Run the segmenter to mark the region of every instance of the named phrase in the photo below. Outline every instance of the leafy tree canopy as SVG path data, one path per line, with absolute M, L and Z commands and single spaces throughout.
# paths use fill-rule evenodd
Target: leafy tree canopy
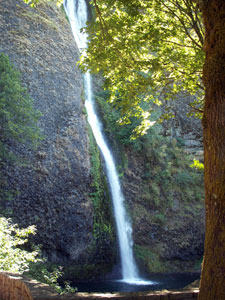
M 34 147 L 41 138 L 40 132 L 37 123 L 41 113 L 33 108 L 33 101 L 27 92 L 25 88 L 23 88 L 20 79 L 20 74 L 10 62 L 8 57 L 2 53 L 0 55 L 0 126 L 0 161 L 1 163 L 5 161 L 9 158 L 13 158 L 13 149 L 12 144 L 18 143 L 27 144 Z
M 201 74 L 204 57 L 202 48 L 203 42 L 203 28 L 199 9 L 196 3 L 190 0 L 168 0 L 164 1 L 154 0 L 109 0 L 101 1 L 95 0 L 91 2 L 96 8 L 96 19 L 87 25 L 86 30 L 90 38 L 86 53 L 82 56 L 80 64 L 84 72 L 88 69 L 94 73 L 101 72 L 105 79 L 105 85 L 110 91 L 110 101 L 120 109 L 124 116 L 122 122 L 130 122 L 130 116 L 139 116 L 144 120 L 139 127 L 140 131 L 151 124 L 149 117 L 152 108 L 143 109 L 143 102 L 151 102 L 160 105 L 162 99 L 167 100 L 173 98 L 182 90 L 201 98 L 203 93 L 201 82 Z

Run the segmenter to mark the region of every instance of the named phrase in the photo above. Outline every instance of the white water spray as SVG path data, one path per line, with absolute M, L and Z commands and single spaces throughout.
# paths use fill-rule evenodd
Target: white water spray
M 138 273 L 133 254 L 132 228 L 126 213 L 124 205 L 124 198 L 121 189 L 116 167 L 111 153 L 102 133 L 102 126 L 97 116 L 94 107 L 92 95 L 91 77 L 88 71 L 84 76 L 85 88 L 85 93 L 86 99 L 85 104 L 88 116 L 88 121 L 91 127 L 97 143 L 103 155 L 105 161 L 107 174 L 108 179 L 111 191 L 118 236 L 122 269 L 122 281 L 133 284 L 149 284 L 152 282 L 140 280 Z M 80 28 L 85 27 L 87 19 L 87 8 L 85 0 L 65 0 L 65 9 L 70 21 L 74 37 L 77 44 L 80 49 L 85 49 L 87 46 L 87 35 L 80 32 Z

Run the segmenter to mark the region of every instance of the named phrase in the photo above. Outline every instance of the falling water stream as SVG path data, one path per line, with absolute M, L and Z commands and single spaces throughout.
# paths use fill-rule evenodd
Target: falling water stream
M 84 75 L 85 93 L 86 99 L 85 104 L 88 116 L 88 121 L 92 129 L 95 138 L 104 158 L 106 167 L 106 171 L 110 187 L 112 198 L 119 242 L 122 271 L 122 281 L 132 284 L 149 284 L 149 282 L 144 281 L 139 277 L 137 267 L 133 255 L 133 251 L 132 228 L 124 206 L 124 197 L 121 188 L 114 160 L 111 152 L 103 136 L 101 123 L 95 111 L 93 98 L 91 77 L 88 71 Z M 66 12 L 69 18 L 75 40 L 79 48 L 84 50 L 87 46 L 87 35 L 80 32 L 80 28 L 85 26 L 87 19 L 87 8 L 85 0 L 65 0 L 65 6 Z

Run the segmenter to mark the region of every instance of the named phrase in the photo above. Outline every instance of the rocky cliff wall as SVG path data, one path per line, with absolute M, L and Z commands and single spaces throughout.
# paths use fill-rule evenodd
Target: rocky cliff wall
M 33 241 L 42 244 L 42 251 L 52 263 L 65 263 L 72 262 L 80 265 L 100 262 L 108 263 L 113 256 L 108 255 L 107 262 L 99 255 L 98 247 L 92 247 L 97 243 L 94 234 L 94 225 L 96 221 L 95 210 L 90 194 L 93 190 L 93 176 L 91 172 L 91 161 L 89 135 L 83 101 L 82 76 L 76 65 L 79 56 L 79 52 L 72 35 L 69 24 L 62 8 L 57 8 L 53 2 L 40 0 L 40 4 L 35 9 L 24 4 L 22 0 L 5 0 L 0 2 L 0 51 L 8 55 L 12 63 L 20 70 L 22 82 L 34 100 L 34 106 L 43 113 L 39 123 L 44 139 L 36 152 L 21 146 L 17 148 L 17 153 L 24 156 L 25 161 L 22 166 L 11 164 L 1 170 L 2 178 L 4 178 L 4 188 L 8 193 L 9 197 L 1 200 L 1 205 L 5 215 L 11 217 L 23 227 L 34 223 L 37 227 L 37 233 Z M 112 246 L 108 240 L 105 248 L 112 250 Z M 106 201 L 106 205 L 111 206 Z

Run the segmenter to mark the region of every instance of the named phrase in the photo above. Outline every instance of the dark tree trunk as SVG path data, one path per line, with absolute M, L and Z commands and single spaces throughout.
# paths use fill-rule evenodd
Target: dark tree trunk
M 206 59 L 203 72 L 203 79 L 206 90 L 204 112 L 203 122 L 204 140 L 204 147 L 205 155 L 204 159 L 205 167 L 206 231 L 205 249 L 200 289 L 199 300 L 225 300 L 225 0 L 203 0 L 203 5 L 202 10 L 204 23 L 206 31 L 205 44 Z

